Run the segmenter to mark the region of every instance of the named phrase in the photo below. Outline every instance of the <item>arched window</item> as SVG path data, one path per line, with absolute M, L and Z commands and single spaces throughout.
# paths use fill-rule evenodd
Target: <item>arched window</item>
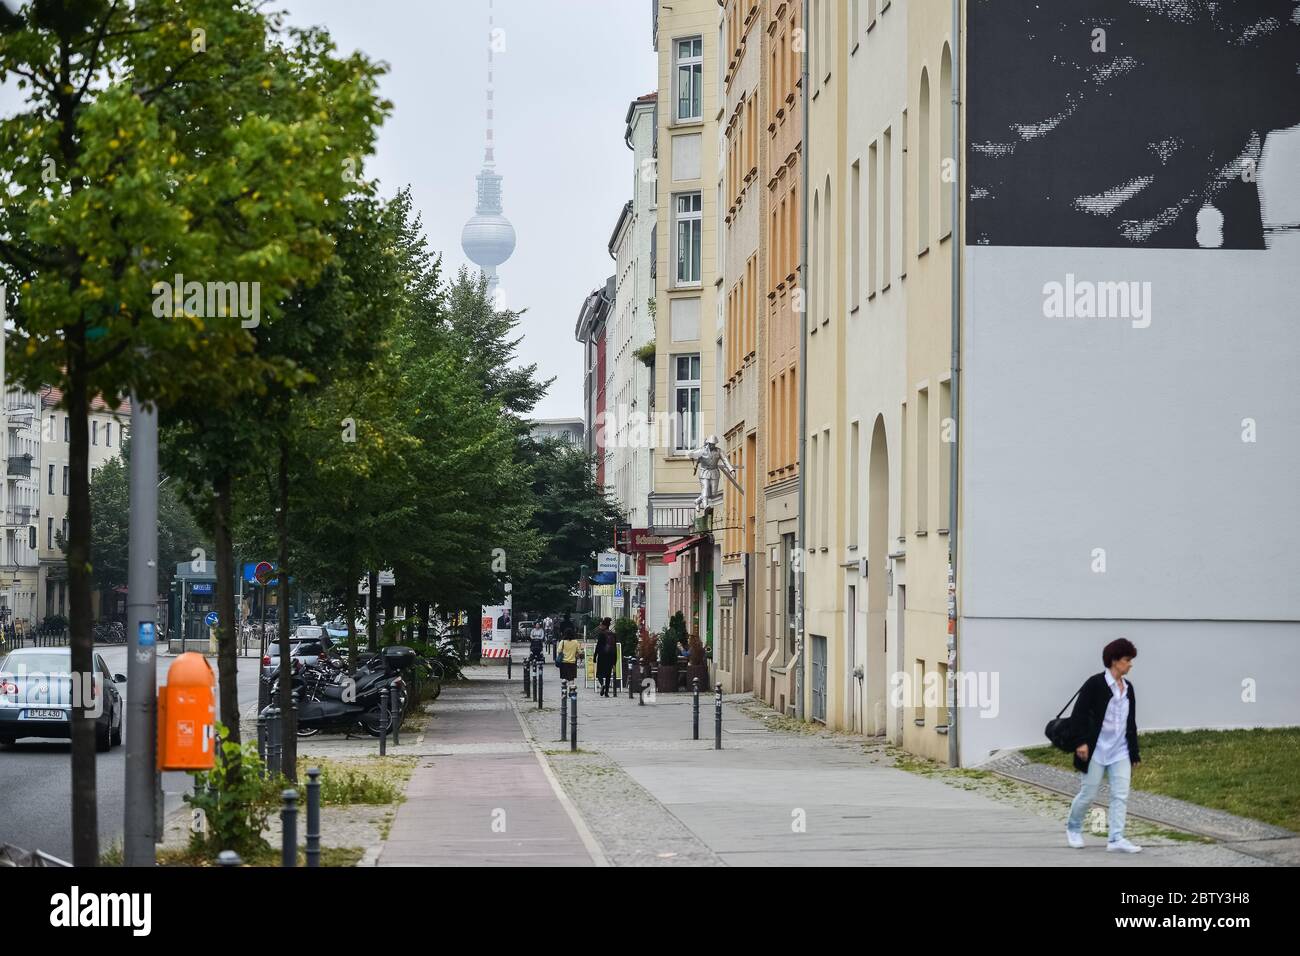
M 816 316 L 820 314 L 823 291 L 821 278 L 823 273 L 822 263 L 823 253 L 820 240 L 820 191 L 814 191 L 813 218 L 810 240 L 813 246 L 810 252 L 810 261 L 816 264 L 816 274 L 809 277 L 813 285 L 811 302 L 805 302 L 805 307 L 810 313 L 814 321 L 814 329 Z
M 823 232 L 822 238 L 823 248 L 822 262 L 823 280 L 823 294 L 821 311 L 823 323 L 830 320 L 832 305 L 832 289 L 831 282 L 833 277 L 832 264 L 835 253 L 832 236 L 833 207 L 830 181 L 827 175 L 824 187 L 826 213 L 822 222 Z
M 952 194 L 956 187 L 957 162 L 954 153 L 952 122 L 952 66 L 950 46 L 945 42 L 942 53 L 939 95 L 941 105 L 939 138 L 940 144 L 938 201 L 940 205 L 941 238 L 952 233 Z M 953 181 L 949 182 L 944 179 L 944 172 L 949 172 Z
M 918 119 L 917 194 L 917 248 L 918 254 L 928 248 L 930 232 L 930 193 L 934 172 L 931 167 L 930 152 L 930 89 L 927 69 L 923 68 L 921 74 Z

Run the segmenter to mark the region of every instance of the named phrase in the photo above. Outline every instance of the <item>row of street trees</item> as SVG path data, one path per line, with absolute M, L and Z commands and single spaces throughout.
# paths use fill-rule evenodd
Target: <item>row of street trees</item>
M 381 68 L 360 54 L 340 55 L 323 31 L 285 29 L 254 0 L 79 0 L 75 4 L 36 0 L 16 14 L 0 8 L 0 72 L 22 90 L 21 110 L 0 120 L 0 259 L 12 322 L 10 376 L 30 388 L 51 384 L 61 388 L 71 425 L 68 556 L 72 669 L 91 672 L 90 591 L 125 568 L 121 472 L 101 470 L 93 515 L 88 459 L 88 414 L 93 397 L 127 395 L 161 410 L 161 467 L 214 553 L 218 579 L 220 718 L 237 741 L 235 555 L 274 554 L 280 564 L 280 607 L 288 608 L 288 580 L 337 593 L 351 623 L 356 582 L 363 571 L 392 566 L 407 607 L 470 608 L 498 596 L 502 574 L 548 582 L 538 594 L 556 602 L 590 552 L 607 543 L 614 511 L 592 484 L 581 452 L 528 440 L 525 419 L 545 390 L 531 366 L 515 367 L 517 314 L 494 309 L 481 278 L 464 274 L 445 282 L 405 192 L 383 202 L 361 171 L 389 105 L 377 93 Z M 92 720 L 78 711 L 72 726 L 74 864 L 95 864 L 99 847 Z M 159 558 L 189 547 L 165 541 Z M 571 519 L 548 514 L 557 504 Z

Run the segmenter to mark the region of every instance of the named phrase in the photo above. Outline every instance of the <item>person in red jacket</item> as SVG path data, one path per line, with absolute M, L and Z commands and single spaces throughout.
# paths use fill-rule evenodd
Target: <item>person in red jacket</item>
M 1073 848 L 1082 848 L 1084 844 L 1082 833 L 1083 818 L 1096 795 L 1104 775 L 1109 777 L 1110 798 L 1107 851 L 1138 853 L 1142 849 L 1124 837 L 1127 801 L 1130 789 L 1131 767 L 1140 762 L 1137 733 L 1135 696 L 1131 682 L 1126 679 L 1138 650 L 1129 640 L 1121 638 L 1106 645 L 1102 655 L 1105 670 L 1089 678 L 1080 689 L 1070 720 L 1076 746 L 1074 764 L 1083 774 L 1081 789 L 1072 802 L 1066 828 L 1067 844 Z

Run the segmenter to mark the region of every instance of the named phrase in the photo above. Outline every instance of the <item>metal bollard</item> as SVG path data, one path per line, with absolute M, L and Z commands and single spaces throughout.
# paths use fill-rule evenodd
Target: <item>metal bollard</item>
M 570 737 L 571 751 L 576 751 L 578 748 L 578 705 L 576 685 L 569 690 L 571 734 Z
M 530 657 L 524 661 L 523 682 L 523 692 L 525 697 L 531 697 L 531 670 L 533 663 L 532 658 Z
M 235 867 L 242 866 L 242 860 L 236 852 L 229 850 L 224 850 L 219 853 L 217 859 L 218 866 L 223 867 Z
M 512 651 L 508 650 L 507 657 L 507 679 L 508 681 L 512 680 L 512 675 L 513 655 Z
M 719 681 L 716 686 L 715 699 L 715 750 L 722 749 L 722 685 Z
M 321 791 L 320 776 L 321 772 L 319 768 L 309 768 L 307 772 L 308 781 L 307 786 L 306 859 L 307 867 L 318 867 L 320 859 L 320 799 Z
M 536 683 L 537 691 L 537 701 L 539 711 L 543 708 L 544 697 L 543 694 L 543 673 L 545 669 L 543 662 L 539 661 Z
M 390 688 L 391 694 L 390 713 L 395 715 L 393 722 L 393 742 L 395 746 L 400 745 L 400 727 L 404 714 L 400 701 L 400 696 L 397 688 L 394 686 Z
M 567 740 L 567 703 L 568 699 L 567 682 L 566 678 L 561 680 L 560 708 L 560 726 L 561 732 L 560 737 L 561 741 Z
M 282 773 L 281 763 L 283 744 L 281 734 L 282 728 L 280 717 L 280 710 L 277 706 L 271 705 L 263 711 L 263 717 L 266 722 L 265 730 L 266 742 L 264 763 L 267 777 L 273 779 Z
M 693 739 L 699 740 L 699 677 L 693 679 Z
M 295 867 L 297 863 L 296 857 L 297 807 L 298 793 L 292 789 L 287 789 L 282 792 L 283 805 L 281 814 L 282 820 L 282 867 Z
M 641 679 L 638 686 L 638 700 L 639 706 L 644 706 L 645 702 L 644 697 L 645 686 L 648 678 L 648 669 L 643 669 Z
M 381 731 L 379 752 L 381 756 L 386 755 L 386 750 L 388 731 L 389 714 L 388 707 L 388 695 L 381 692 L 379 695 L 379 716 Z
M 628 685 L 629 699 L 632 699 L 634 690 L 632 685 L 633 683 L 630 679 L 627 683 Z M 640 671 L 640 663 L 639 658 L 634 658 L 633 662 L 639 673 Z M 636 683 L 640 684 L 640 678 Z

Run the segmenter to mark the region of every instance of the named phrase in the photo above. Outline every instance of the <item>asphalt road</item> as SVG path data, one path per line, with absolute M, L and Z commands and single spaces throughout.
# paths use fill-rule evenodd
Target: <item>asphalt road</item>
M 68 741 L 30 738 L 7 747 L 0 745 L 0 843 L 11 843 L 26 849 L 40 849 L 64 859 L 71 859 L 70 817 L 71 767 L 70 747 Z M 123 745 L 103 754 L 95 754 L 101 849 L 120 841 L 123 829 L 126 726 Z M 242 713 L 256 706 L 258 659 L 241 657 L 239 664 L 239 700 Z M 193 790 L 190 776 L 182 771 L 162 775 L 166 813 L 182 805 L 181 794 Z M 105 645 L 97 647 L 113 673 L 127 673 L 127 649 L 125 645 Z M 158 655 L 158 684 L 165 683 L 167 669 L 176 658 Z M 119 685 L 125 698 L 126 686 Z

